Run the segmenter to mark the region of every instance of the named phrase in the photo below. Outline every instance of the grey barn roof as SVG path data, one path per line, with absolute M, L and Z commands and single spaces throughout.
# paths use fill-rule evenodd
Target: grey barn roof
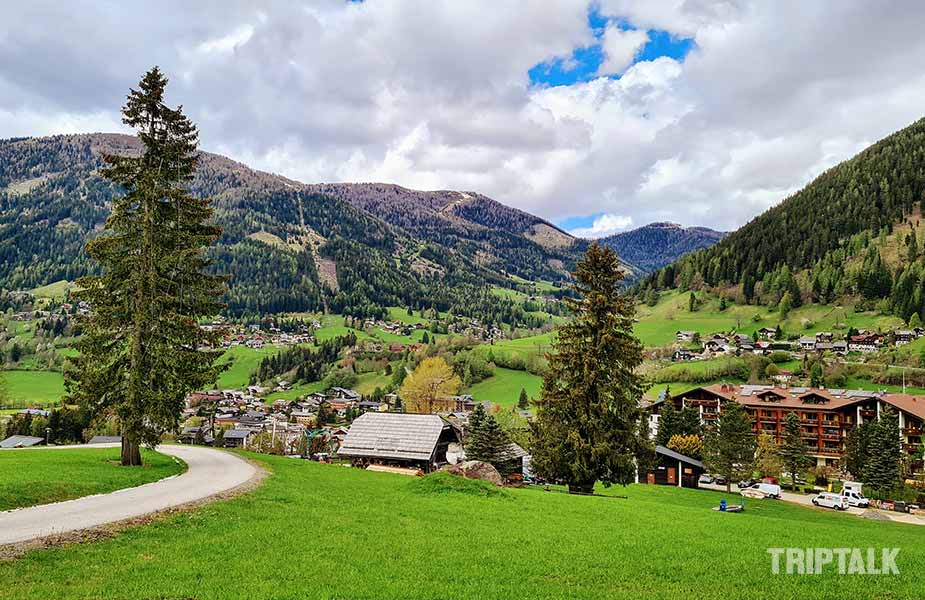
M 438 415 L 422 414 L 382 413 L 368 412 L 354 420 L 338 452 L 339 456 L 366 458 L 400 459 L 413 460 L 430 460 L 443 430 L 451 426 Z
M 660 445 L 656 445 L 656 453 L 661 454 L 668 457 L 700 468 L 704 468 L 703 463 L 697 460 L 679 453 Z
M 254 432 L 248 430 L 236 429 L 232 429 L 224 432 L 223 439 L 245 439 Z
M 28 447 L 44 443 L 44 438 L 38 437 L 18 435 L 14 435 L 0 441 L 0 448 L 7 448 Z
M 117 436 L 97 435 L 99 436 L 94 436 L 86 443 L 91 444 L 117 443 L 121 443 L 122 439 L 122 436 L 116 435 Z

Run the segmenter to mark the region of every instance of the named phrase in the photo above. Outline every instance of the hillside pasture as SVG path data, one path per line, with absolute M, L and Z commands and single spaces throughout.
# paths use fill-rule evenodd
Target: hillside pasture
M 277 457 L 250 456 L 274 472 L 258 489 L 235 499 L 168 516 L 109 539 L 62 548 L 33 550 L 19 559 L 0 562 L 0 579 L 16 583 L 3 590 L 9 600 L 44 598 L 188 598 L 226 600 L 262 598 L 683 598 L 726 599 L 746 595 L 752 598 L 919 598 L 925 577 L 925 528 L 882 522 L 775 501 L 749 501 L 745 513 L 731 514 L 710 510 L 723 498 L 737 502 L 739 496 L 664 486 L 635 485 L 598 490 L 610 497 L 580 497 L 534 488 L 494 492 L 475 482 L 412 478 Z M 899 575 L 840 576 L 834 568 L 812 576 L 772 575 L 768 548 L 853 547 L 898 548 Z M 253 571 L 255 554 L 263 564 L 312 566 Z M 247 577 L 229 577 L 228 573 L 248 573 Z

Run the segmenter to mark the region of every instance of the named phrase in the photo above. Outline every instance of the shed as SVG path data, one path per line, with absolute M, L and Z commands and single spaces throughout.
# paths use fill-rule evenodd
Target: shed
M 21 435 L 13 435 L 0 442 L 0 448 L 22 448 L 44 444 L 46 439 L 39 437 L 27 436 Z
M 246 447 L 248 437 L 253 433 L 251 430 L 239 429 L 231 429 L 224 432 L 222 439 L 225 447 Z
M 370 464 L 381 464 L 404 467 L 419 468 L 427 472 L 439 467 L 447 462 L 446 454 L 449 443 L 461 443 L 459 431 L 439 415 L 368 412 L 355 419 L 338 451 L 338 457 L 350 459 L 354 465 L 364 467 Z
M 699 476 L 705 471 L 702 461 L 684 455 L 661 445 L 656 445 L 656 464 L 646 475 L 646 482 L 650 484 L 667 485 L 673 485 L 679 487 L 697 488 Z

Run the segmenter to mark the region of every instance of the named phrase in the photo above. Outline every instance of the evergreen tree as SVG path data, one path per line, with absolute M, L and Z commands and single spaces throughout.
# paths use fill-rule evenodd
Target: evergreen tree
M 689 300 L 688 304 L 689 312 L 694 312 L 697 308 L 697 299 L 694 292 L 692 291 L 689 296 Z
M 690 406 L 684 406 L 678 414 L 678 421 L 676 433 L 683 436 L 700 436 L 702 433 L 702 428 L 699 411 L 697 408 Z
M 593 243 L 575 271 L 574 298 L 568 297 L 564 300 L 576 317 L 560 328 L 551 352 L 533 427 L 534 436 L 533 465 L 537 472 L 548 479 L 566 481 L 571 492 L 590 493 L 598 480 L 605 484 L 628 483 L 634 479 L 634 458 L 647 451 L 648 440 L 640 435 L 642 414 L 638 404 L 643 392 L 642 382 L 636 371 L 643 359 L 642 345 L 633 332 L 634 303 L 632 298 L 622 292 L 623 274 L 619 259 L 613 251 Z
M 760 476 L 779 478 L 783 469 L 779 446 L 773 437 L 770 434 L 762 433 L 758 436 L 756 454 L 756 467 Z
M 911 315 L 908 321 L 908 326 L 910 329 L 914 329 L 918 328 L 922 326 L 921 319 L 917 312 Z
M 494 415 L 486 413 L 482 404 L 478 403 L 468 421 L 465 445 L 466 459 L 487 462 L 499 469 L 504 460 L 511 441 L 508 435 L 500 425 Z
M 868 459 L 864 470 L 865 474 L 865 482 L 870 484 L 873 488 L 886 492 L 894 489 L 900 481 L 901 475 L 901 459 L 902 453 L 899 429 L 898 413 L 890 407 L 885 407 L 880 414 L 879 420 L 873 423 L 868 444 Z
M 845 438 L 844 447 L 844 453 L 842 459 L 845 470 L 857 481 L 867 481 L 866 474 L 866 468 L 869 455 L 869 443 L 873 425 L 876 423 L 872 421 L 866 421 L 848 432 Z
M 822 365 L 818 360 L 812 364 L 810 371 L 810 383 L 811 387 L 818 388 L 823 386 L 824 382 L 824 374 Z
M 529 399 L 526 391 L 523 387 L 520 392 L 518 403 L 517 405 L 519 409 L 524 410 L 528 409 L 529 403 Z
M 667 444 L 671 437 L 678 434 L 680 430 L 680 416 L 669 396 L 662 404 L 659 414 L 657 432 L 655 438 L 656 444 L 667 447 Z
M 726 477 L 726 492 L 731 491 L 731 482 L 751 474 L 755 455 L 755 442 L 751 419 L 743 406 L 735 402 L 728 402 L 723 404 L 721 413 L 714 428 L 707 432 L 704 442 L 704 461 L 710 470 Z
M 789 412 L 785 419 L 784 428 L 779 453 L 784 466 L 791 475 L 791 489 L 796 490 L 796 478 L 800 471 L 810 465 L 812 461 L 808 454 L 807 447 L 802 438 L 802 429 L 800 420 L 796 412 Z
M 195 198 L 186 191 L 198 163 L 196 128 L 180 109 L 171 109 L 163 103 L 167 80 L 156 66 L 143 77 L 137 90 L 131 90 L 123 112 L 123 123 L 136 129 L 144 151 L 138 156 L 106 155 L 102 175 L 126 193 L 113 199 L 112 212 L 101 235 L 87 244 L 86 252 L 101 265 L 102 275 L 80 278 L 77 299 L 88 301 L 93 311 L 79 322 L 83 335 L 78 345 L 80 353 L 67 373 L 70 400 L 116 414 L 122 430 L 122 465 L 141 465 L 140 444 L 155 446 L 164 432 L 176 429 L 186 393 L 213 383 L 221 369 L 213 365 L 220 352 L 201 349 L 217 346 L 217 336 L 201 330 L 196 318 L 217 314 L 222 307 L 218 302 L 224 290 L 224 277 L 205 274 L 208 263 L 203 252 L 221 234 L 217 227 L 206 224 L 212 213 L 208 199 Z

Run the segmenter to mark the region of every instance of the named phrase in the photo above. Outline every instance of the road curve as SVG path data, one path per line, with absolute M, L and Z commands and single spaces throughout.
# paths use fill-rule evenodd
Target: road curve
M 43 537 L 90 528 L 142 516 L 147 514 L 201 500 L 233 489 L 246 483 L 258 475 L 257 469 L 245 460 L 231 453 L 198 446 L 165 445 L 158 447 L 158 452 L 184 460 L 188 467 L 186 473 L 139 486 L 62 502 L 0 512 L 0 545 L 22 542 Z M 60 450 L 107 447 L 102 444 L 89 446 L 55 447 L 47 448 Z M 38 448 L 13 451 L 43 451 Z

